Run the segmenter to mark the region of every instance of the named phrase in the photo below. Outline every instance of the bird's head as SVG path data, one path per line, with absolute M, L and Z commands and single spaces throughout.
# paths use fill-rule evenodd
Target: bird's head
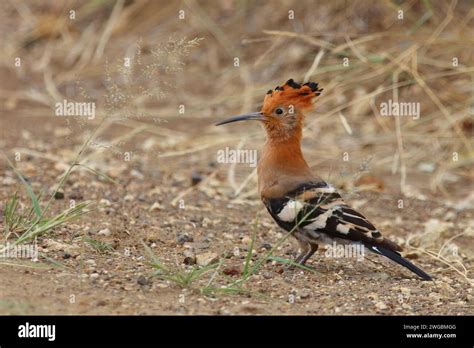
M 294 137 L 300 138 L 303 124 L 304 116 L 303 112 L 313 109 L 313 98 L 320 95 L 322 89 L 318 88 L 318 83 L 310 82 L 301 85 L 290 79 L 282 86 L 278 86 L 273 90 L 269 90 L 265 97 L 261 111 L 232 117 L 218 123 L 215 125 L 221 125 L 234 122 L 248 120 L 256 120 L 262 123 L 267 133 L 268 137 L 274 140 L 285 140 Z

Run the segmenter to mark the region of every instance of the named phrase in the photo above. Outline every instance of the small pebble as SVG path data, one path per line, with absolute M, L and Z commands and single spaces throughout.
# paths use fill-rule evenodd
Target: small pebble
M 198 173 L 195 171 L 193 171 L 191 175 L 191 186 L 194 186 L 198 184 L 202 181 L 203 177 Z
M 186 265 L 195 265 L 196 263 L 196 258 L 194 257 L 189 256 L 184 258 L 183 263 Z
M 64 199 L 64 192 L 58 191 L 57 191 L 54 196 L 55 199 Z
M 138 277 L 137 282 L 138 284 L 142 286 L 149 285 L 151 284 L 151 281 L 144 276 L 142 275 Z
M 193 251 L 189 249 L 186 249 L 184 252 L 185 259 L 184 259 L 183 263 L 187 265 L 192 265 L 196 264 L 196 257 Z
M 178 244 L 181 245 L 188 242 L 192 242 L 194 241 L 193 237 L 186 234 L 179 234 L 176 239 Z
M 107 228 L 100 230 L 98 233 L 98 235 L 109 236 L 111 235 L 111 232 L 109 228 Z
M 241 241 L 242 243 L 242 244 L 246 245 L 250 245 L 250 244 L 252 241 L 252 239 L 246 236 L 247 237 L 243 237 Z
M 130 194 L 128 194 L 123 198 L 125 202 L 126 200 L 127 202 L 132 201 L 135 199 L 134 195 Z
M 150 206 L 149 211 L 158 211 L 163 210 L 163 206 L 157 202 L 156 202 L 154 203 L 153 203 L 151 207 Z
M 311 297 L 311 293 L 309 291 L 305 290 L 303 290 L 302 292 L 301 290 L 300 297 L 302 299 L 306 299 L 310 297 Z
M 239 275 L 241 274 L 241 270 L 239 268 L 235 267 L 229 267 L 222 270 L 225 275 L 236 276 L 234 275 Z
M 196 255 L 196 263 L 200 266 L 206 266 L 213 263 L 217 262 L 219 258 L 218 255 L 218 254 L 211 252 L 208 252 L 204 253 Z
M 91 266 L 95 266 L 96 264 L 96 263 L 93 259 L 89 259 L 85 261 L 84 262 L 84 263 Z

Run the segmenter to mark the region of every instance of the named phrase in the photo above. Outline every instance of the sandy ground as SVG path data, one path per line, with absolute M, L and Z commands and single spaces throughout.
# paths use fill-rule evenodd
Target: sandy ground
M 38 245 L 43 256 L 37 263 L 7 258 L 0 263 L 0 314 L 309 314 L 313 315 L 388 314 L 445 314 L 460 315 L 473 314 L 473 289 L 467 278 L 448 265 L 416 249 L 406 247 L 406 254 L 418 265 L 436 278 L 434 282 L 423 282 L 401 267 L 370 254 L 363 259 L 326 257 L 324 251 L 319 251 L 308 263 L 315 271 L 287 271 L 280 263 L 268 262 L 243 285 L 244 292 L 235 294 L 219 293 L 203 294 L 202 290 L 211 279 L 214 286 L 219 287 L 237 279 L 243 267 L 252 233 L 257 231 L 253 261 L 262 256 L 283 237 L 283 233 L 269 217 L 256 197 L 241 201 L 232 199 L 226 177 L 229 166 L 215 163 L 215 149 L 208 149 L 187 155 L 158 159 L 153 146 L 144 146 L 152 136 L 145 132 L 130 142 L 125 141 L 116 149 L 91 149 L 101 154 L 90 160 L 118 182 L 113 184 L 84 170 L 75 171 L 64 186 L 64 198 L 55 200 L 52 211 L 60 211 L 72 200 L 96 200 L 99 204 L 97 210 L 38 239 Z M 427 199 L 405 198 L 404 209 L 398 209 L 397 177 L 375 171 L 370 173 L 388 182 L 383 192 L 363 191 L 348 196 L 348 201 L 358 206 L 385 234 L 403 244 L 412 235 L 412 245 L 437 252 L 445 242 L 472 226 L 473 213 L 472 204 L 456 209 L 426 189 L 423 193 Z M 84 139 L 81 130 L 46 116 L 24 117 L 2 115 L 1 145 L 10 155 L 19 150 L 23 157 L 17 166 L 31 182 L 34 189 L 49 192 L 66 166 L 55 160 L 75 154 Z M 155 276 L 142 240 L 165 265 L 185 270 L 197 266 L 185 264 L 186 257 L 214 252 L 222 264 L 217 272 L 210 271 L 186 288 Z M 0 212 L 14 191 L 19 191 L 24 203 L 29 201 L 23 189 L 3 159 L 0 163 Z M 472 237 L 461 236 L 454 239 L 459 250 L 455 259 L 443 254 L 452 266 L 462 271 L 472 269 Z M 298 244 L 289 238 L 276 250 L 276 257 L 294 258 Z M 452 189 L 451 202 L 465 202 L 469 192 Z M 109 250 L 97 250 L 85 241 L 84 237 L 107 243 Z M 193 171 L 204 179 L 196 188 L 190 190 Z M 193 123 L 171 122 L 165 126 L 177 130 Z M 243 179 L 252 169 L 238 165 L 236 170 Z M 104 138 L 123 133 L 123 129 L 116 127 L 104 134 Z M 135 154 L 129 162 L 122 160 L 124 148 Z M 424 177 L 409 176 L 412 183 L 418 181 L 423 189 Z M 215 130 L 196 127 L 196 135 Z M 34 151 L 51 154 L 51 158 L 40 158 Z M 182 198 L 182 204 L 171 204 L 178 197 Z

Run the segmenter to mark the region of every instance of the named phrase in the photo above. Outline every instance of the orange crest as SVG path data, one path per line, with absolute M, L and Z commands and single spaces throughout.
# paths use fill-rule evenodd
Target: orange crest
M 320 95 L 323 89 L 318 87 L 318 83 L 308 82 L 302 85 L 297 83 L 292 79 L 289 79 L 282 87 L 278 86 L 273 90 L 269 90 L 265 96 L 263 105 L 262 112 L 269 113 L 275 108 L 279 106 L 294 106 L 295 109 L 306 110 L 310 110 L 313 106 L 313 98 Z

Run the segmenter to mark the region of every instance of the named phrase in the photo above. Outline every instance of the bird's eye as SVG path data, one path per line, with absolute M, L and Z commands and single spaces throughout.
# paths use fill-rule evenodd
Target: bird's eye
M 280 115 L 284 113 L 284 112 L 283 108 L 280 107 L 276 109 L 275 112 L 276 114 Z

